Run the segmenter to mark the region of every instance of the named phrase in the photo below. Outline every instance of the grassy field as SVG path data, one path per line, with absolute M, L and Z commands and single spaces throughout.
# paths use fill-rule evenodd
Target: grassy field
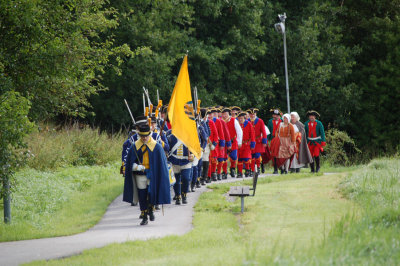
M 12 223 L 8 225 L 0 223 L 0 241 L 6 241 L 39 238 L 55 236 L 68 235 L 85 231 L 94 225 L 100 220 L 109 204 L 122 192 L 123 180 L 119 174 L 119 163 L 115 163 L 104 166 L 85 166 L 60 168 L 56 171 L 41 171 L 28 168 L 16 173 L 17 189 L 12 196 Z M 0 201 L 0 211 L 2 212 L 3 205 Z
M 181 237 L 173 236 L 151 241 L 138 241 L 121 244 L 115 244 L 99 249 L 84 251 L 82 255 L 60 260 L 48 261 L 49 265 L 136 265 L 140 264 L 159 265 L 234 265 L 264 263 L 271 262 L 283 254 L 292 253 L 301 254 L 306 252 L 316 244 L 322 243 L 328 235 L 331 227 L 339 221 L 345 214 L 354 212 L 354 206 L 350 201 L 343 199 L 337 191 L 337 185 L 343 178 L 345 174 L 326 175 L 292 174 L 276 176 L 260 180 L 255 198 L 246 198 L 246 210 L 244 214 L 240 214 L 240 200 L 230 201 L 225 194 L 232 184 L 221 184 L 211 185 L 212 191 L 203 193 L 195 208 L 194 229 L 189 233 Z M 46 262 L 41 261 L 35 264 L 40 265 Z

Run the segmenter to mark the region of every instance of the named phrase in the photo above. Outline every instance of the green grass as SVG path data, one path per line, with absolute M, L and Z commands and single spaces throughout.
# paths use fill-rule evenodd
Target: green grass
M 260 180 L 255 197 L 248 197 L 245 201 L 245 214 L 240 214 L 240 200 L 228 201 L 225 194 L 232 184 L 211 185 L 212 191 L 203 193 L 195 207 L 194 228 L 191 232 L 183 236 L 172 236 L 156 240 L 128 242 L 123 244 L 113 244 L 100 249 L 85 251 L 81 255 L 59 260 L 54 260 L 47 262 L 43 261 L 32 263 L 38 265 L 46 264 L 53 265 L 135 265 L 141 264 L 160 265 L 235 265 L 263 263 L 278 255 L 282 250 L 286 253 L 297 252 L 305 252 L 316 243 L 321 243 L 327 236 L 331 227 L 345 214 L 353 211 L 353 205 L 350 201 L 343 199 L 337 191 L 336 186 L 344 175 L 338 174 L 328 176 L 303 174 L 293 174 L 275 176 Z
M 16 173 L 17 189 L 12 195 L 11 211 L 12 223 L 8 225 L 0 223 L 0 241 L 6 241 L 39 238 L 75 234 L 87 230 L 100 220 L 111 201 L 122 192 L 123 180 L 119 174 L 119 162 L 105 166 L 86 166 L 61 168 L 55 172 L 34 170 L 28 168 Z M 1 203 L 0 209 L 1 213 L 3 206 Z

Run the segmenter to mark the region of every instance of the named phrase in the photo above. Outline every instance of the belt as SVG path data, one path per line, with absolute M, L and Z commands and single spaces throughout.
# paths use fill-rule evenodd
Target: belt
M 146 173 L 143 171 L 133 171 L 134 176 L 135 175 L 139 175 L 146 176 Z
M 174 154 L 170 155 L 174 157 L 177 159 L 188 160 L 188 156 L 179 156 Z
M 313 138 L 308 137 L 307 139 L 310 140 L 316 140 L 321 139 L 321 136 L 317 136 L 319 137 Z

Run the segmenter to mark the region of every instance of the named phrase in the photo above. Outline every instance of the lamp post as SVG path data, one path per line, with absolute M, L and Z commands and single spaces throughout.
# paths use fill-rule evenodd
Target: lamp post
M 285 12 L 284 14 L 282 14 L 284 15 L 280 14 L 278 16 L 281 22 L 275 24 L 274 26 L 277 32 L 281 33 L 283 35 L 284 51 L 285 72 L 286 86 L 287 101 L 287 105 L 288 113 L 290 113 L 290 107 L 289 88 L 288 72 L 287 63 L 287 59 L 286 40 L 285 21 L 287 17 Z

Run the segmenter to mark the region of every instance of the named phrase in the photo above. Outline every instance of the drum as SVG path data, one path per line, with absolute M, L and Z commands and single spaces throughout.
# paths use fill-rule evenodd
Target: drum
M 167 165 L 169 176 L 170 186 L 173 186 L 176 182 L 176 181 L 172 165 L 169 161 L 167 164 Z

